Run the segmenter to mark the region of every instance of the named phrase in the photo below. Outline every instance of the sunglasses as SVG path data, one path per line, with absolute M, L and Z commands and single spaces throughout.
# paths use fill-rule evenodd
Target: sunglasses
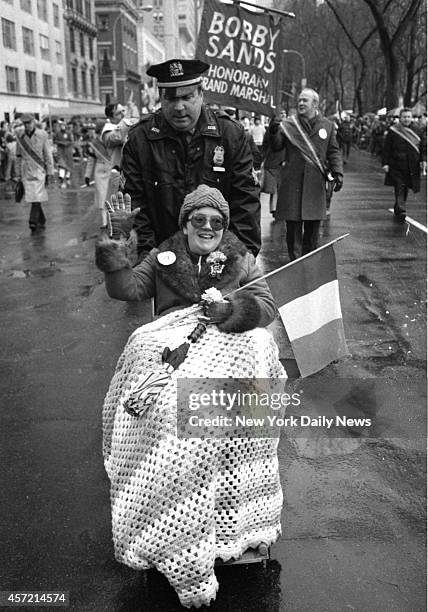
M 213 231 L 219 231 L 225 228 L 226 223 L 224 218 L 220 216 L 207 217 L 206 215 L 202 214 L 196 214 L 188 219 L 193 227 L 197 229 L 202 228 L 206 225 L 208 219 L 208 221 L 210 226 Z

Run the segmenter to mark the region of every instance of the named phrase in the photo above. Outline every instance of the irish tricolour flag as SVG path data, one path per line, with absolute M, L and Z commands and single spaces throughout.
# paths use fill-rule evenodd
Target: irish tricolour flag
M 319 371 L 331 362 L 348 354 L 344 332 L 336 268 L 336 261 L 333 247 L 334 241 L 266 275 L 265 278 L 277 303 L 280 315 L 288 335 L 300 373 L 304 377 Z

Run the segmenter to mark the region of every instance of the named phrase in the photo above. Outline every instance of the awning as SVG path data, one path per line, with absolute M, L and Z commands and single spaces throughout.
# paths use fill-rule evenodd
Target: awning
M 68 106 L 62 106 L 48 105 L 48 114 L 60 117 L 70 117 L 79 115 L 89 117 L 105 116 L 105 106 L 98 104 L 87 104 L 89 103 L 75 104 L 75 103 Z

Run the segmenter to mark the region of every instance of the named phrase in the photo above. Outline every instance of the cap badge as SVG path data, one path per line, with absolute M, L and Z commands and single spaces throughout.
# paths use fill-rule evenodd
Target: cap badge
M 171 251 L 165 251 L 157 254 L 157 259 L 160 264 L 166 266 L 168 266 L 172 264 L 176 261 L 176 254 Z
M 171 62 L 169 66 L 170 76 L 171 77 L 177 77 L 184 76 L 184 74 L 183 67 L 181 62 Z
M 215 166 L 222 166 L 224 163 L 224 148 L 221 146 L 216 146 L 214 150 L 213 162 Z

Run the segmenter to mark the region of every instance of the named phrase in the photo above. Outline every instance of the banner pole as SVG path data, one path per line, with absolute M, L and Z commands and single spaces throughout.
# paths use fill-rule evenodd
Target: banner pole
M 245 289 L 250 286 L 263 279 L 265 279 L 282 270 L 302 261 L 304 259 L 305 259 L 345 238 L 351 234 L 347 233 L 331 241 L 306 254 L 299 258 L 284 265 L 250 282 L 245 285 L 234 290 L 224 296 L 224 298 L 239 291 Z
M 279 15 L 291 18 L 295 19 L 294 18 L 296 17 L 295 13 L 291 12 L 283 11 L 281 10 L 268 7 L 261 6 L 245 0 L 233 0 L 233 4 L 243 5 L 245 6 L 246 5 L 263 10 L 263 12 L 279 14 Z

